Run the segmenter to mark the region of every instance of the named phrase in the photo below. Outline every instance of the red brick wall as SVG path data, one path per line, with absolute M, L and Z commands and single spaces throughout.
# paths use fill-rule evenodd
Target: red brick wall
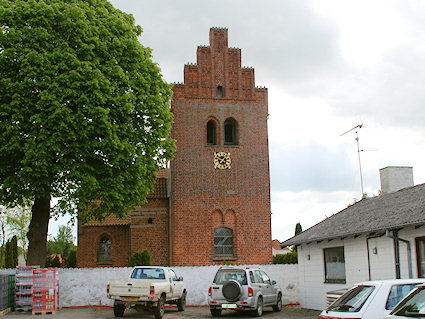
M 131 223 L 130 227 L 131 233 L 131 253 L 138 251 L 147 249 L 150 252 L 152 265 L 169 265 L 168 252 L 168 199 L 151 199 L 147 204 L 142 207 L 137 209 L 130 214 L 131 218 Z
M 174 115 L 172 134 L 177 144 L 177 152 L 171 166 L 172 188 L 172 264 L 177 265 L 203 265 L 221 263 L 223 258 L 216 258 L 214 254 L 213 230 L 221 223 L 222 227 L 232 228 L 234 233 L 234 258 L 224 258 L 237 264 L 272 263 L 271 244 L 270 194 L 267 123 L 268 110 L 266 89 L 255 88 L 254 73 L 253 68 L 241 68 L 241 49 L 228 49 L 227 44 L 227 29 L 212 28 L 210 32 L 210 47 L 198 47 L 197 65 L 186 65 L 184 71 L 184 84 L 174 85 L 173 92 L 172 111 Z M 229 117 L 237 121 L 237 146 L 224 145 L 224 123 Z M 230 152 L 232 162 L 230 170 L 213 169 L 214 152 Z M 217 145 L 206 145 L 206 123 L 211 117 L 217 121 Z M 217 95 L 217 86 L 223 88 L 223 98 Z
M 77 260 L 77 267 L 81 268 L 84 267 L 106 267 L 110 266 L 119 267 L 123 267 L 128 266 L 129 256 L 129 226 L 91 226 L 81 227 L 80 222 L 78 225 L 78 237 Z M 108 237 L 111 241 L 111 245 L 110 249 L 111 255 L 111 262 L 99 262 L 98 257 L 100 240 L 104 236 Z

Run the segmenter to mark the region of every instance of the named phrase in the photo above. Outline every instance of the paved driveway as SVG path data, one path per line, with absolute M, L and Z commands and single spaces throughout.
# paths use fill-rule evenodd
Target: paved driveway
M 112 308 L 68 308 L 56 311 L 55 315 L 48 314 L 44 315 L 38 315 L 38 318 L 49 319 L 87 319 L 92 318 L 115 319 Z M 271 308 L 266 307 L 262 318 L 267 319 L 277 318 L 292 319 L 317 319 L 319 311 L 301 309 L 297 307 L 284 307 L 281 312 L 273 312 Z M 211 315 L 208 307 L 187 307 L 184 312 L 178 312 L 175 307 L 166 307 L 166 312 L 163 319 L 203 318 L 213 318 Z M 149 312 L 138 312 L 134 310 L 126 310 L 123 318 L 133 318 L 154 319 L 154 315 Z M 222 315 L 222 319 L 229 318 L 252 318 L 249 312 L 244 312 L 224 311 Z M 12 312 L 7 314 L 4 318 L 17 319 L 29 319 L 33 317 L 31 312 Z

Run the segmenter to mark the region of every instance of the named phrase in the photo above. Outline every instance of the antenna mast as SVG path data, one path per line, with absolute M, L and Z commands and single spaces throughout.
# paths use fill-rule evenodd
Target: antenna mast
M 342 136 L 346 134 L 354 130 L 355 130 L 356 138 L 355 137 L 357 148 L 358 158 L 360 175 L 361 191 L 361 198 L 363 198 L 364 194 L 363 181 L 362 174 L 361 161 L 359 143 L 359 137 L 358 135 L 359 131 L 363 126 L 363 124 L 359 124 L 357 125 L 351 129 L 339 135 Z

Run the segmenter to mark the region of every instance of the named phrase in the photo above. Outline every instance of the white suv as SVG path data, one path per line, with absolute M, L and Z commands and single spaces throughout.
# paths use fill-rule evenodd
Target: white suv
M 239 268 L 229 267 L 227 268 L 221 267 L 216 274 L 212 284 L 209 288 L 208 295 L 208 302 L 212 316 L 217 317 L 221 315 L 222 310 L 230 309 L 233 310 L 252 310 L 254 316 L 258 317 L 262 315 L 264 306 L 272 306 L 274 311 L 280 311 L 282 307 L 282 293 L 280 288 L 276 287 L 276 281 L 272 281 L 263 270 L 251 268 Z

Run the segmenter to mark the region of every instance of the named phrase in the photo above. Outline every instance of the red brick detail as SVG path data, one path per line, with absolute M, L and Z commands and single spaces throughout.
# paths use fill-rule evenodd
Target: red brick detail
M 91 267 L 89 268 L 98 267 L 107 267 L 111 266 L 118 267 L 124 267 L 128 266 L 129 256 L 129 226 L 105 226 L 101 227 L 97 226 L 86 226 L 82 228 L 80 222 L 78 225 L 78 231 L 79 237 L 78 237 L 77 260 L 77 267 L 81 268 Z M 105 236 L 111 240 L 110 254 L 111 252 L 111 262 L 99 262 L 98 260 L 100 239 Z
M 255 88 L 254 68 L 241 68 L 241 50 L 228 48 L 228 29 L 212 28 L 210 32 L 210 45 L 197 47 L 197 64 L 186 65 L 184 69 L 184 84 L 178 84 L 173 87 L 172 111 L 174 115 L 172 135 L 177 144 L 177 151 L 171 164 L 172 212 L 171 218 L 172 230 L 172 265 L 205 265 L 223 263 L 214 257 L 214 229 L 220 227 L 230 227 L 234 233 L 235 256 L 231 261 L 237 264 L 272 263 L 271 244 L 270 192 L 268 150 L 267 119 L 268 114 L 267 89 Z M 237 129 L 236 133 L 237 146 L 224 145 L 224 122 L 230 118 L 235 122 Z M 214 152 L 229 152 L 232 160 L 231 170 L 214 169 Z M 213 118 L 217 124 L 217 145 L 206 145 L 206 123 Z

